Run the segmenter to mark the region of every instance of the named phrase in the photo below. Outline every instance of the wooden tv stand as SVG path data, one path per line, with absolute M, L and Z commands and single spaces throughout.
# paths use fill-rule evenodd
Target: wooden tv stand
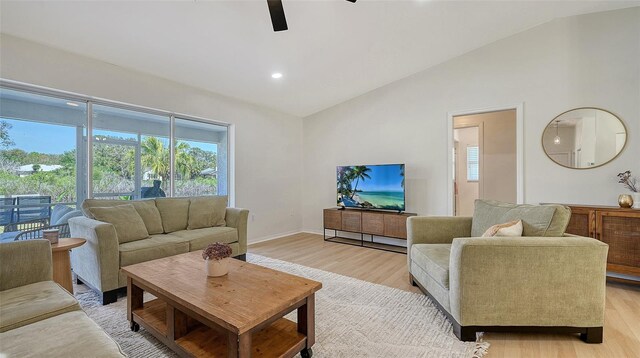
M 374 242 L 374 236 L 406 240 L 407 236 L 406 222 L 408 217 L 418 215 L 414 213 L 400 213 L 355 209 L 328 208 L 323 210 L 323 232 L 325 241 L 329 241 L 348 244 L 354 244 L 344 240 L 348 238 L 338 236 L 338 232 L 347 232 L 360 234 L 360 241 L 358 246 L 366 247 L 401 253 L 406 253 L 406 247 L 395 245 L 379 243 Z M 334 236 L 330 237 L 326 237 L 326 230 L 334 230 Z M 363 235 L 370 235 L 371 241 L 365 241 Z

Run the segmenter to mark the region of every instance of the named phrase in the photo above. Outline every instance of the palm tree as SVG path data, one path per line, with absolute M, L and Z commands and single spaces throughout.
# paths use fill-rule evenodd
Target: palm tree
M 351 195 L 351 199 L 353 199 L 353 196 L 356 194 L 358 185 L 360 180 L 365 181 L 363 180 L 370 179 L 370 177 L 367 173 L 371 171 L 371 169 L 365 166 L 355 166 L 351 171 L 351 176 L 352 176 L 351 180 L 355 179 L 356 181 L 355 185 L 354 185 L 352 194 Z
M 400 166 L 400 174 L 402 177 L 401 185 L 403 189 L 405 185 L 405 166 L 406 165 L 402 164 Z
M 143 140 L 141 147 L 142 148 L 141 161 L 144 167 L 150 170 L 165 182 L 169 177 L 170 173 L 169 152 L 168 148 L 165 147 L 161 140 L 155 137 L 148 137 Z
M 339 167 L 338 171 L 337 180 L 338 192 L 343 195 L 350 196 L 352 192 L 351 189 L 351 167 Z
M 190 179 L 191 175 L 194 170 L 195 162 L 195 158 L 189 153 L 190 147 L 189 143 L 183 142 L 176 144 L 174 156 L 175 154 L 176 168 L 177 172 L 181 174 L 184 179 Z

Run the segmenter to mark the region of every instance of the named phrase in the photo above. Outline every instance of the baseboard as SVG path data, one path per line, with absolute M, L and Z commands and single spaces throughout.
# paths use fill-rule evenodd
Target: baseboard
M 285 232 L 267 236 L 260 237 L 256 239 L 254 239 L 247 243 L 248 246 L 259 243 L 273 240 L 299 233 L 304 232 L 299 230 L 295 230 L 293 231 Z
M 302 229 L 301 233 L 307 233 L 314 234 L 323 235 L 323 230 L 319 229 Z

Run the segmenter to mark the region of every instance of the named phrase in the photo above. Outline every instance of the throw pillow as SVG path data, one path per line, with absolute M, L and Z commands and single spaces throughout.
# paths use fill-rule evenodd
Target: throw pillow
M 132 204 L 127 204 L 111 207 L 95 207 L 91 209 L 91 211 L 97 220 L 109 223 L 114 225 L 118 238 L 119 243 L 123 243 L 140 240 L 149 237 L 149 235 L 145 225 L 141 217 Z
M 190 202 L 189 198 L 156 198 L 156 205 L 161 215 L 163 228 L 165 233 L 169 233 L 187 229 L 188 223 L 188 217 Z
M 228 200 L 227 196 L 209 196 L 205 197 L 199 197 L 190 199 L 188 226 L 188 230 L 218 226 L 226 226 L 225 217 L 227 204 Z
M 150 235 L 156 234 L 160 234 L 164 232 L 164 230 L 160 213 L 156 205 L 155 200 L 142 200 L 138 201 L 132 201 L 131 203 L 141 217 L 145 225 L 147 230 Z
M 517 237 L 522 236 L 523 229 L 522 220 L 518 220 L 516 221 L 512 221 L 507 223 L 494 225 L 488 229 L 485 233 L 483 233 L 482 237 Z
M 82 204 L 81 208 L 85 216 L 91 219 L 96 219 L 91 210 L 92 208 L 97 207 L 111 207 L 126 204 L 123 200 L 117 199 L 85 199 Z

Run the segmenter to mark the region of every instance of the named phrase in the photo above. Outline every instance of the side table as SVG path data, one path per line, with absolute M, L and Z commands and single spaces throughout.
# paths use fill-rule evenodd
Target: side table
M 72 294 L 73 294 L 73 289 L 71 269 L 69 251 L 74 248 L 83 245 L 87 240 L 80 238 L 61 238 L 58 243 L 51 245 L 52 251 L 53 275 L 53 280 Z

